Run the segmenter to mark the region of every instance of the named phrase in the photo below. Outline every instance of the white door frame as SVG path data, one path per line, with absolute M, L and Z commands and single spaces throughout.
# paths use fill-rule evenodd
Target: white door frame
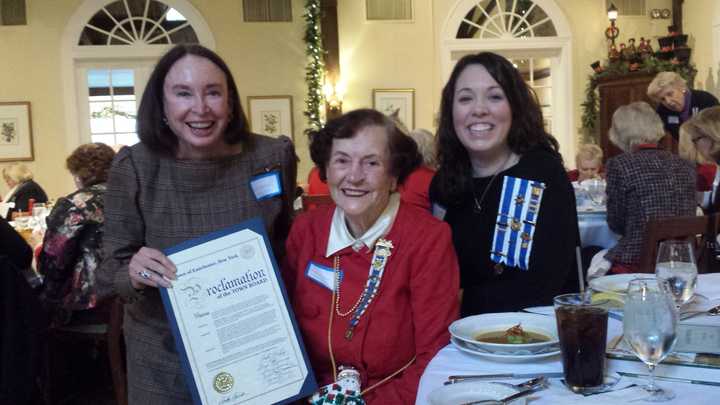
M 76 78 L 76 66 L 81 66 L 88 62 L 113 63 L 138 61 L 140 65 L 153 64 L 173 45 L 133 45 L 79 46 L 78 41 L 82 32 L 90 18 L 103 7 L 118 0 L 85 0 L 76 10 L 66 24 L 61 41 L 61 76 L 63 83 L 63 92 L 65 123 L 65 142 L 66 152 L 69 153 L 82 143 L 89 142 L 89 131 L 87 135 L 81 128 L 79 115 L 81 103 L 87 103 L 87 98 L 82 99 L 76 90 L 79 84 Z M 186 0 L 157 0 L 180 12 L 188 21 L 197 35 L 200 44 L 211 49 L 215 49 L 215 40 L 209 27 L 202 15 Z M 138 104 L 142 93 L 138 93 Z

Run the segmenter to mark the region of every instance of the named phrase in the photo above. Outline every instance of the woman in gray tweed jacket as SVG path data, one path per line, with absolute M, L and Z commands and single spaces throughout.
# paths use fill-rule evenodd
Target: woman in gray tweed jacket
M 606 165 L 607 193 L 607 221 L 610 229 L 622 236 L 617 245 L 610 249 L 604 257 L 613 264 L 609 273 L 637 272 L 636 267 L 639 263 L 641 246 L 644 240 L 646 223 L 651 219 L 675 216 L 690 216 L 695 215 L 696 204 L 695 195 L 696 173 L 692 164 L 676 155 L 658 148 L 658 142 L 664 135 L 663 125 L 660 118 L 650 105 L 644 102 L 636 102 L 618 108 L 613 115 L 612 124 L 609 134 L 611 141 L 625 152 L 609 160 Z
M 118 153 L 110 173 L 106 197 L 104 249 L 105 257 L 98 282 L 126 299 L 124 326 L 127 354 L 128 396 L 130 404 L 177 404 L 192 403 L 157 287 L 168 287 L 175 277 L 176 267 L 161 251 L 178 243 L 257 217 L 262 217 L 277 256 L 281 256 L 288 231 L 296 177 L 296 159 L 293 145 L 287 137 L 276 139 L 249 133 L 235 83 L 229 69 L 217 54 L 199 45 L 178 45 L 162 57 L 153 72 L 143 95 L 138 114 L 138 131 L 141 142 Z M 278 172 L 282 192 L 276 197 L 260 198 L 251 192 L 250 183 L 255 175 L 269 172 Z

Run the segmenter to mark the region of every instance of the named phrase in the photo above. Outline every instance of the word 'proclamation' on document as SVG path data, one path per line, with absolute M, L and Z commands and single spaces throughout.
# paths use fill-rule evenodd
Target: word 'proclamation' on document
M 310 395 L 318 388 L 295 320 L 261 219 L 252 219 L 241 224 L 181 244 L 164 251 L 178 268 L 177 277 L 171 289 L 159 288 L 195 404 L 229 405 L 234 404 L 273 404 L 290 402 Z

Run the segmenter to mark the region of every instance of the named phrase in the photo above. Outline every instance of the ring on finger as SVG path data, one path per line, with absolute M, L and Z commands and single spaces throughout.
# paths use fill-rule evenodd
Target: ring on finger
M 139 276 L 145 279 L 150 279 L 151 275 L 148 271 L 144 270 L 140 271 L 138 273 Z

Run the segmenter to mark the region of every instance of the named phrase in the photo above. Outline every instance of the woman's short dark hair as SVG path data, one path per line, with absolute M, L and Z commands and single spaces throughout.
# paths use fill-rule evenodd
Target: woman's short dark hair
M 115 155 L 115 151 L 108 145 L 101 143 L 90 143 L 81 145 L 74 150 L 66 160 L 67 169 L 75 176 L 77 176 L 84 187 L 107 181 L 108 173 Z
M 326 180 L 326 167 L 329 161 L 334 139 L 343 139 L 352 138 L 365 127 L 378 126 L 384 128 L 388 136 L 388 142 L 390 158 L 390 174 L 398 179 L 400 185 L 410 173 L 421 164 L 422 158 L 415 143 L 411 138 L 400 131 L 389 117 L 376 110 L 370 109 L 358 109 L 344 114 L 327 122 L 321 130 L 310 133 L 310 154 L 313 161 L 319 169 L 320 178 L 324 181 Z
M 441 196 L 445 203 L 458 200 L 462 194 L 471 190 L 472 182 L 472 167 L 469 154 L 456 135 L 453 119 L 453 107 L 456 83 L 461 73 L 470 65 L 482 65 L 502 89 L 509 103 L 512 115 L 512 121 L 507 140 L 509 148 L 515 153 L 521 155 L 538 146 L 554 151 L 560 159 L 558 142 L 544 130 L 542 113 L 536 95 L 525 82 L 516 68 L 505 57 L 489 52 L 467 55 L 460 59 L 454 68 L 442 92 L 438 137 L 438 184 Z
M 176 62 L 187 55 L 192 55 L 204 58 L 216 65 L 225 75 L 228 88 L 228 99 L 231 115 L 223 138 L 228 145 L 249 140 L 249 131 L 247 121 L 240 103 L 238 90 L 230 70 L 224 61 L 214 52 L 200 45 L 194 44 L 179 44 L 168 51 L 158 62 L 151 74 L 142 97 L 137 116 L 137 129 L 140 140 L 152 150 L 156 152 L 168 155 L 174 155 L 177 150 L 178 144 L 177 136 L 167 124 L 164 114 L 164 82 L 169 71 Z

